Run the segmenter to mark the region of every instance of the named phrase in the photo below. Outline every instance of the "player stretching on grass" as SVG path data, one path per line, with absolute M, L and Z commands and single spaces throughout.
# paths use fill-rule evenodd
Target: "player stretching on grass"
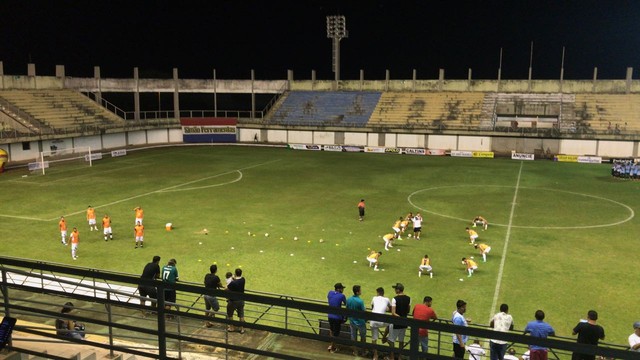
M 468 277 L 471 277 L 475 269 L 476 271 L 478 267 L 478 266 L 476 262 L 474 260 L 463 257 L 462 260 L 462 264 L 465 265 L 466 265 L 466 270 L 468 273 Z
M 478 233 L 477 232 L 466 227 L 466 229 L 465 229 L 469 236 L 469 240 L 471 245 L 473 245 L 478 237 Z
M 419 266 L 419 272 L 418 274 L 420 278 L 421 276 L 424 271 L 428 272 L 431 278 L 433 277 L 432 267 L 430 264 L 430 260 L 427 254 L 425 254 L 423 258 L 422 257 L 421 262 Z
M 484 229 L 482 230 L 487 230 L 488 228 L 488 221 L 483 217 L 479 215 L 472 220 L 472 227 L 474 227 L 474 228 L 478 225 L 479 225 Z
M 382 254 L 382 252 L 372 250 L 368 256 L 367 255 L 367 259 L 369 263 L 369 267 L 374 266 L 374 271 L 379 271 L 378 266 L 379 262 L 379 258 Z
M 389 251 L 389 247 L 393 247 L 392 244 L 392 243 L 395 239 L 395 235 L 390 233 L 383 236 L 383 239 L 385 243 L 385 250 Z
M 478 243 L 480 244 L 475 244 L 474 247 L 479 250 L 483 258 L 483 262 L 486 262 L 486 255 L 490 252 L 491 248 L 491 247 L 486 244 L 482 243 Z
M 399 218 L 397 221 L 396 220 L 392 228 L 393 229 L 395 234 L 395 238 L 402 240 L 401 235 L 401 224 L 404 218 L 400 217 Z

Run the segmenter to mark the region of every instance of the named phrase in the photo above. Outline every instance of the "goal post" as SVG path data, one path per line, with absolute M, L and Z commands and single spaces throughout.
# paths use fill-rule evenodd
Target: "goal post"
M 49 171 L 55 168 L 63 168 L 68 169 L 90 167 L 93 165 L 93 161 L 102 157 L 102 153 L 92 153 L 91 147 L 87 146 L 82 147 L 77 147 L 61 149 L 53 149 L 40 152 L 38 157 L 35 162 L 29 164 L 29 169 L 33 172 L 40 172 L 44 175 Z

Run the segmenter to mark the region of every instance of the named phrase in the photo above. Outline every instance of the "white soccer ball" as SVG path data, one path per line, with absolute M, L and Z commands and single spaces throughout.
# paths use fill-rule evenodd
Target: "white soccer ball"
M 265 233 L 265 235 L 263 236 L 268 237 L 269 235 L 269 233 Z
M 249 237 L 251 234 L 251 232 L 249 230 L 248 233 Z
M 325 241 L 323 239 L 319 239 L 319 242 L 322 243 Z
M 410 234 L 408 234 L 407 237 L 410 238 L 413 236 Z
M 298 239 L 298 237 L 296 236 L 292 239 L 295 241 L 299 240 Z
M 199 245 L 202 245 L 202 242 L 199 242 Z

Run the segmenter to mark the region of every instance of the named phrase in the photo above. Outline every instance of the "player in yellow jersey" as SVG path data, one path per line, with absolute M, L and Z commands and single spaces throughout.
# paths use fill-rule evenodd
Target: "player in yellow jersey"
M 474 227 L 474 228 L 478 225 L 479 225 L 484 229 L 482 230 L 487 230 L 488 228 L 488 221 L 483 217 L 479 215 L 472 220 L 472 227 Z
M 413 215 L 411 211 L 401 222 L 400 224 L 401 234 L 404 234 L 407 229 L 413 218 Z M 409 234 L 408 236 L 410 237 L 411 235 Z
M 486 262 L 486 255 L 491 251 L 491 247 L 486 244 L 482 243 L 478 243 L 480 244 L 475 244 L 474 247 L 479 250 L 483 258 L 483 262 Z
M 424 271 L 429 272 L 430 278 L 434 277 L 433 276 L 432 267 L 430 263 L 430 259 L 426 253 L 423 258 L 422 257 L 421 262 L 419 266 L 419 272 L 418 274 L 420 278 L 421 276 Z
M 59 227 L 61 235 L 61 241 L 63 245 L 67 245 L 66 239 L 67 235 L 67 225 L 64 216 L 61 216 L 59 223 Z
M 469 236 L 470 245 L 471 244 L 473 245 L 478 237 L 478 233 L 476 231 L 472 230 L 467 227 L 466 229 L 465 229 Z
M 401 235 L 400 237 L 401 231 L 401 224 L 404 218 L 400 217 L 399 218 L 396 222 L 395 220 L 393 227 L 392 225 L 392 229 L 393 229 L 395 234 L 395 238 L 402 240 Z
M 385 250 L 389 251 L 389 247 L 393 247 L 392 244 L 392 243 L 395 239 L 395 235 L 390 233 L 383 236 L 383 239 L 385 243 Z
M 140 206 L 138 206 L 133 209 L 135 212 L 135 220 L 134 224 L 136 224 L 137 226 L 138 223 L 143 224 L 144 211 L 143 210 Z
M 367 259 L 369 262 L 369 267 L 374 266 L 374 271 L 379 271 L 378 267 L 379 261 L 379 259 L 382 254 L 382 252 L 372 250 L 368 256 L 367 255 Z
M 95 230 L 98 231 L 96 220 L 96 217 L 95 210 L 90 204 L 87 209 L 87 213 L 86 217 L 91 231 Z
M 478 266 L 476 262 L 474 260 L 463 257 L 462 260 L 462 264 L 466 266 L 466 270 L 468 273 L 468 277 L 471 277 L 474 271 L 477 270 Z

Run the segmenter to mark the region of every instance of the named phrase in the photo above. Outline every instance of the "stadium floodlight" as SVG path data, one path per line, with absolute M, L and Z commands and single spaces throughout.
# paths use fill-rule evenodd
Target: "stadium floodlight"
M 341 15 L 335 15 L 333 16 L 327 16 L 327 37 L 333 40 L 332 53 L 332 70 L 335 74 L 335 80 L 336 82 L 340 80 L 340 40 L 348 37 L 348 32 L 346 28 L 346 20 L 345 16 Z

